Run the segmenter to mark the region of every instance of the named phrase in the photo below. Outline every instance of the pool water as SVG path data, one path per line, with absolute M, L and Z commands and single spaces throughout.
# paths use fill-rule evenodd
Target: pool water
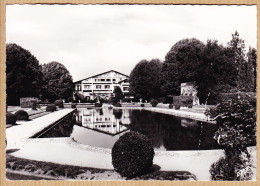
M 96 147 L 112 148 L 114 144 L 119 138 L 120 136 L 129 131 L 137 131 L 147 136 L 151 141 L 155 150 L 159 151 L 174 150 L 203 150 L 218 149 L 219 147 L 213 137 L 216 129 L 216 125 L 199 121 L 177 117 L 165 114 L 153 112 L 145 110 L 117 109 L 101 108 L 103 109 L 80 109 L 71 117 L 66 118 L 48 130 L 41 133 L 38 137 L 42 138 L 59 137 L 71 137 L 79 143 L 85 144 Z

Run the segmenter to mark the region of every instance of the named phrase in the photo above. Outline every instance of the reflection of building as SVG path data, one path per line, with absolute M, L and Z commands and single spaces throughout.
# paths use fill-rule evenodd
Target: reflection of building
M 113 109 L 109 110 L 110 109 L 96 109 L 98 110 L 93 109 L 89 110 L 82 110 L 77 117 L 77 122 L 81 122 L 83 126 L 92 129 L 100 131 L 114 135 L 125 131 L 129 129 L 124 125 L 126 125 L 130 124 L 129 114 L 129 110 L 116 110 L 121 112 L 120 118 L 116 117 L 116 113 L 113 113 Z
M 82 94 L 90 99 L 101 98 L 107 99 L 111 97 L 113 95 L 114 87 L 119 86 L 121 89 L 124 95 L 128 95 L 129 91 L 129 87 L 128 76 L 119 72 L 112 70 L 99 74 L 74 82 L 75 89 L 76 90 L 74 91 Z
M 181 83 L 181 95 L 184 96 L 193 96 L 193 105 L 199 105 L 199 98 L 197 97 L 197 93 L 198 93 L 194 83 L 192 82 L 187 82 L 185 83 Z

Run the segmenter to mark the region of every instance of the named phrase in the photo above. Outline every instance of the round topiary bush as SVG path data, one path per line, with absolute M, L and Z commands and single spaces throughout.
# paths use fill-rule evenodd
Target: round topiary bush
M 52 112 L 56 111 L 56 105 L 55 104 L 51 104 L 47 106 L 46 109 L 47 112 Z
M 144 135 L 137 132 L 130 132 L 126 133 L 117 140 L 112 149 L 112 163 L 116 171 L 122 176 L 124 176 L 130 178 L 140 175 L 146 171 L 151 167 L 153 163 L 154 151 L 152 144 L 148 138 Z
M 64 105 L 62 100 L 57 100 L 54 102 L 55 106 L 56 106 L 60 108 L 64 108 Z
M 150 101 L 152 102 L 150 102 L 152 106 L 152 107 L 156 107 L 158 103 L 158 101 L 154 99 L 152 100 Z
M 29 116 L 27 112 L 23 110 L 18 110 L 15 114 L 17 120 L 23 120 L 28 121 L 29 120 Z
M 37 110 L 37 103 L 38 102 L 34 101 L 32 103 L 32 110 Z
M 15 124 L 16 122 L 16 118 L 15 114 L 10 113 L 6 113 L 6 124 Z
M 76 108 L 76 106 L 77 105 L 73 104 L 72 103 L 71 108 Z
M 180 109 L 180 105 L 175 105 L 175 110 L 179 110 Z
M 169 104 L 169 109 L 172 109 L 173 108 L 173 104 Z

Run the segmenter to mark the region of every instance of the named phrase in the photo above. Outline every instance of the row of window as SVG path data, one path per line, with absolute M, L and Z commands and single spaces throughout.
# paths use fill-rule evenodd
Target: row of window
M 91 85 L 84 85 L 84 88 L 83 86 L 84 90 L 88 90 L 91 89 Z M 102 89 L 102 85 L 97 85 L 96 84 L 95 89 Z M 110 89 L 110 85 L 103 85 L 103 88 L 106 89 Z M 81 85 L 77 85 L 76 88 L 76 90 L 81 91 Z M 123 87 L 123 91 L 128 91 L 128 87 Z

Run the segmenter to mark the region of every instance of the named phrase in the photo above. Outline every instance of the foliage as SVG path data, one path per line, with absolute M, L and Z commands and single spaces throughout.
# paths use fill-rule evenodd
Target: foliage
M 172 109 L 173 108 L 173 104 L 169 104 L 169 109 Z
M 32 101 L 32 110 L 37 110 L 37 107 L 36 109 L 37 105 L 37 101 Z
M 257 71 L 257 65 L 256 67 L 257 59 L 257 52 L 255 48 L 253 48 L 249 47 L 249 50 L 247 54 L 247 61 L 248 59 L 247 68 L 247 91 L 256 91 L 256 87 Z
M 145 105 L 143 103 L 139 106 L 144 107 L 145 107 Z
M 113 105 L 117 104 L 120 100 L 124 98 L 124 96 L 120 87 L 119 86 L 115 86 L 114 89 L 113 94 L 114 92 L 114 97 L 111 97 L 111 101 Z
M 243 91 L 245 91 L 245 85 L 247 84 L 246 71 L 247 71 L 246 66 L 246 60 L 245 47 L 244 40 L 240 38 L 239 34 L 236 30 L 234 34 L 232 34 L 232 38 L 230 42 L 228 44 L 229 53 L 231 64 L 232 62 L 235 66 L 236 71 L 237 69 L 237 75 L 236 82 L 238 90 Z
M 43 81 L 43 97 L 48 100 L 52 102 L 55 100 L 60 99 L 66 99 L 66 100 L 71 97 L 72 97 L 73 89 L 73 84 L 72 77 L 66 67 L 60 63 L 56 62 L 52 62 L 42 65 Z
M 54 104 L 49 104 L 46 108 L 47 113 L 48 112 L 52 112 L 56 111 L 56 105 Z
M 76 108 L 76 105 L 75 104 L 71 104 L 71 108 Z
M 16 115 L 8 112 L 6 114 L 6 124 L 15 124 L 16 122 Z
M 247 153 L 238 151 L 234 151 L 233 150 L 232 155 L 225 155 L 227 156 L 221 158 L 216 162 L 212 164 L 210 169 L 211 179 L 217 181 L 242 181 L 251 180 L 253 175 L 251 159 Z
M 193 96 L 173 96 L 173 104 L 176 105 L 184 106 L 188 106 L 193 104 Z
M 180 109 L 180 105 L 175 105 L 175 110 L 179 110 Z
M 129 90 L 135 97 L 137 99 L 141 98 L 144 100 L 150 100 L 151 97 L 157 98 L 159 96 L 160 92 L 160 81 L 159 83 L 160 77 L 160 72 L 162 67 L 162 63 L 157 59 L 152 59 L 151 61 L 143 60 L 142 60 L 138 63 L 136 65 L 130 74 L 129 81 L 130 85 Z
M 100 103 L 96 103 L 95 102 L 94 107 L 102 107 L 102 104 Z
M 28 121 L 29 120 L 29 116 L 27 112 L 23 110 L 20 110 L 16 111 L 15 115 L 17 120 L 21 120 Z
M 158 101 L 154 99 L 152 99 L 150 103 L 151 103 L 152 107 L 156 107 L 158 103 Z
M 6 99 L 7 105 L 19 105 L 21 97 L 38 97 L 40 96 L 42 81 L 42 74 L 40 69 L 39 62 L 29 51 L 16 44 L 7 44 L 6 47 L 6 88 L 7 86 L 6 92 L 7 96 Z
M 116 171 L 120 173 L 120 175 L 130 178 L 137 176 L 141 174 L 151 167 L 153 162 L 154 152 L 153 147 L 150 141 L 146 136 L 141 134 L 137 132 L 129 132 L 122 135 L 119 139 L 114 145 L 112 149 L 112 163 Z
M 119 102 L 115 104 L 115 107 L 121 107 L 121 104 Z
M 123 97 L 122 102 L 126 102 L 129 103 L 133 100 L 130 98 L 124 98 Z
M 59 108 L 64 108 L 64 105 L 62 100 L 57 100 L 54 102 L 55 106 L 57 106 Z
M 114 114 L 116 119 L 121 119 L 121 118 L 123 114 L 122 110 L 120 109 L 114 109 L 113 111 L 113 115 Z
M 249 97 L 245 97 L 234 99 L 220 103 L 215 108 L 211 108 L 207 110 L 205 114 L 216 120 L 218 126 L 218 130 L 216 132 L 214 137 L 223 149 L 227 150 L 229 149 L 244 150 L 247 146 L 256 144 L 256 98 L 248 96 Z

